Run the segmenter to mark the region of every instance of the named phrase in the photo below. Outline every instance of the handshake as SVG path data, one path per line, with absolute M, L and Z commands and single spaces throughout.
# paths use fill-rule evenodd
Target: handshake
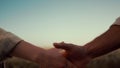
M 52 44 L 56 47 L 55 48 L 66 50 L 63 52 L 52 51 L 52 53 L 49 49 L 46 53 L 43 54 L 45 55 L 42 55 L 42 58 L 38 57 L 39 58 L 43 61 L 40 62 L 40 64 L 42 63 L 41 68 L 86 68 L 86 66 L 93 58 L 106 54 L 119 48 L 120 48 L 120 17 L 118 18 L 117 18 L 113 25 L 111 25 L 109 29 L 105 32 L 90 42 L 84 45 L 85 46 L 80 46 L 72 44 L 61 42 L 63 43 L 56 43 Z
M 40 66 L 40 68 L 86 68 L 87 63 L 91 60 L 91 57 L 87 55 L 86 51 L 87 52 L 84 46 L 80 46 L 72 44 L 62 42 L 60 43 L 55 43 L 53 44 L 55 48 L 59 48 L 57 49 L 50 50 L 44 51 L 47 53 L 43 53 L 45 54 L 39 56 L 37 60 L 39 62 Z
M 40 68 L 86 68 L 87 63 L 93 59 L 93 58 L 106 54 L 119 48 L 120 48 L 120 17 L 117 19 L 116 19 L 115 23 L 112 25 L 110 27 L 107 31 L 102 34 L 90 42 L 83 46 L 80 46 L 72 44 L 61 42 L 63 43 L 54 43 L 55 48 L 59 49 L 63 49 L 61 50 L 46 50 L 44 49 L 33 45 L 20 39 L 9 32 L 4 31 L 6 30 L 0 29 L 0 62 L 10 55 L 10 56 L 14 56 L 25 59 L 38 63 L 40 66 Z
M 31 44 L 24 41 L 22 41 L 18 44 L 14 50 L 11 55 L 30 60 L 31 61 L 33 61 L 39 64 L 40 64 L 40 68 L 86 68 L 86 66 L 90 61 L 96 57 L 106 54 L 119 48 L 120 48 L 120 25 L 115 25 L 117 24 L 113 25 L 107 30 L 107 31 L 90 42 L 84 45 L 85 46 L 80 46 L 68 43 L 60 42 L 62 43 L 55 43 L 53 44 L 56 49 L 63 49 L 61 50 L 46 50 L 39 47 L 37 47 Z M 120 18 L 119 19 L 120 21 Z M 118 23 L 118 20 L 117 21 Z

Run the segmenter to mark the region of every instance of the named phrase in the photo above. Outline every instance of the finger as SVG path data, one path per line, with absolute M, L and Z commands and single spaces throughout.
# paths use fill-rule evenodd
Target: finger
M 54 43 L 53 46 L 54 44 L 55 48 L 63 49 L 67 50 L 70 50 L 72 47 L 73 46 L 68 44 L 62 43 Z
M 68 55 L 68 53 L 64 50 L 62 50 L 58 53 L 62 54 L 63 57 L 67 57 Z

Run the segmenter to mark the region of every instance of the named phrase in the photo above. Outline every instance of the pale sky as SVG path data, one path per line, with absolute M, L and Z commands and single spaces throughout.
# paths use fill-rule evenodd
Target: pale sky
M 13 33 L 21 38 L 38 46 L 46 48 L 47 47 L 52 47 L 52 43 L 55 42 L 59 42 L 63 41 L 69 43 L 73 43 L 79 45 L 83 45 L 89 42 L 107 30 L 111 24 L 115 21 L 116 18 L 120 16 L 120 0 L 0 0 L 0 27 L 4 29 Z

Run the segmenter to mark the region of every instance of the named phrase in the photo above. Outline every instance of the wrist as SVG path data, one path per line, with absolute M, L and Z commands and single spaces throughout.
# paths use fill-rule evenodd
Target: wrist
M 48 55 L 46 50 L 41 50 L 43 51 L 40 50 L 37 54 L 36 52 L 36 56 L 33 57 L 35 62 L 39 64 L 44 62 L 48 60 L 45 60 L 49 57 L 46 55 Z
M 82 47 L 84 48 L 86 57 L 90 59 L 93 59 L 94 55 L 90 54 L 89 47 L 90 46 L 86 45 Z

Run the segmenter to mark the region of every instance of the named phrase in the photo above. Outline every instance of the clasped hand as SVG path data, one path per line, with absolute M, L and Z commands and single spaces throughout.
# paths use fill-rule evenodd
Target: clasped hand
M 86 53 L 86 50 L 84 46 L 80 46 L 68 43 L 67 43 L 61 42 L 63 43 L 54 43 L 54 45 L 56 48 L 63 49 L 66 51 L 62 53 L 63 56 L 72 63 L 78 68 L 86 68 L 86 66 L 89 62 L 91 59 Z
M 55 49 L 51 50 L 47 50 L 43 51 L 44 52 L 40 54 L 36 60 L 40 65 L 40 68 L 86 68 L 86 66 L 91 59 L 88 55 L 87 57 L 86 50 L 83 46 L 80 46 L 72 44 L 61 42 L 63 43 L 56 43 L 52 44 L 55 46 Z M 62 52 L 60 51 L 65 50 Z M 63 50 L 60 50 L 61 49 Z

